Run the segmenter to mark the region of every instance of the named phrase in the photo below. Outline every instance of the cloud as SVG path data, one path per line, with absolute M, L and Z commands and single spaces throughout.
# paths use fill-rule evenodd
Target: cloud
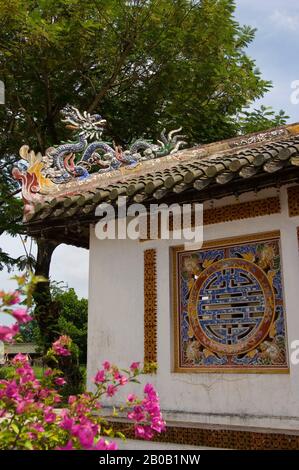
M 74 288 L 79 296 L 88 297 L 88 278 L 89 256 L 88 250 L 62 244 L 53 253 L 50 271 L 50 276 L 52 280 L 62 281 L 70 287 Z M 1 249 L 6 252 L 15 257 L 24 255 L 25 253 L 24 248 L 19 237 L 12 237 L 4 233 L 0 238 Z M 0 272 L 0 289 L 9 290 L 13 290 L 16 286 L 16 282 L 10 279 L 17 272 L 8 273 L 6 269 Z M 36 255 L 36 246 L 33 244 L 32 251 L 33 255 Z M 30 244 L 30 238 L 27 241 L 27 250 L 29 250 Z
M 50 271 L 50 276 L 52 280 L 63 281 L 70 287 L 73 287 L 77 293 L 79 297 L 88 297 L 88 282 L 89 260 L 89 250 L 84 249 L 62 244 L 56 248 L 53 254 Z
M 50 271 L 50 276 L 52 280 L 62 281 L 70 287 L 74 288 L 79 297 L 88 297 L 88 280 L 89 254 L 88 250 L 62 244 L 53 253 Z M 19 237 L 14 238 L 4 233 L 0 238 L 0 242 L 2 250 L 7 252 L 14 256 L 21 256 L 25 254 L 24 249 Z M 18 272 L 8 273 L 7 268 L 0 272 L 0 290 L 12 291 L 17 287 L 16 282 L 10 278 Z M 12 317 L 0 312 L 0 324 L 10 325 L 16 321 Z M 32 253 L 36 255 L 36 247 L 33 245 Z M 27 242 L 27 250 L 31 244 L 29 239 Z
M 275 9 L 273 13 L 271 14 L 270 19 L 273 24 L 277 27 L 291 32 L 299 32 L 299 14 L 291 14 L 291 12 L 286 12 L 279 9 Z

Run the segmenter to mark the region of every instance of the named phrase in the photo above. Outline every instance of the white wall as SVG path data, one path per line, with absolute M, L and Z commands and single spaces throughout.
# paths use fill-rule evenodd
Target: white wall
M 290 365 L 290 374 L 226 374 L 214 373 L 200 374 L 172 373 L 172 316 L 171 309 L 169 259 L 169 241 L 151 241 L 142 243 L 128 240 L 107 240 L 101 241 L 96 238 L 92 228 L 90 246 L 89 317 L 88 350 L 88 385 L 92 388 L 92 377 L 103 360 L 107 359 L 122 367 L 126 367 L 133 361 L 143 359 L 143 250 L 153 247 L 157 249 L 158 313 L 158 371 L 156 376 L 149 376 L 143 379 L 154 383 L 157 387 L 166 417 L 171 421 L 179 421 L 183 423 L 212 423 L 256 426 L 286 429 L 299 429 L 299 366 Z M 204 240 L 210 240 L 274 230 L 281 230 L 283 273 L 289 349 L 292 341 L 299 338 L 299 297 L 299 258 L 296 228 L 299 224 L 299 217 L 289 218 L 288 213 L 286 187 L 280 191 L 282 211 L 280 214 L 212 225 L 204 227 Z M 268 190 L 258 194 L 258 198 L 270 196 L 278 190 Z M 214 205 L 224 205 L 235 200 L 227 198 Z M 253 195 L 243 195 L 239 201 L 247 200 L 257 196 Z

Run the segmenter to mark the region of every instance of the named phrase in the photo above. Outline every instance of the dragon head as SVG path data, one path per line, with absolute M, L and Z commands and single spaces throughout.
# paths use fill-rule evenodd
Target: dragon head
M 61 112 L 63 116 L 62 122 L 65 122 L 67 128 L 77 132 L 78 135 L 82 136 L 88 140 L 93 138 L 100 139 L 106 124 L 106 120 L 102 118 L 102 116 L 98 114 L 91 114 L 85 111 L 81 114 L 77 108 L 67 105 Z

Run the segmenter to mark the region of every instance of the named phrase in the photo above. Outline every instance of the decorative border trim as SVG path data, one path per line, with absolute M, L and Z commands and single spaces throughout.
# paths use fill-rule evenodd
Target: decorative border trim
M 274 238 L 280 238 L 280 230 L 275 230 L 273 231 L 261 232 L 257 233 L 232 237 L 228 237 L 220 239 L 209 240 L 204 242 L 202 246 L 202 249 L 212 248 L 216 246 L 216 247 L 220 247 L 242 243 L 260 241 L 266 240 L 270 240 Z
M 151 372 L 155 372 L 156 367 L 153 365 L 157 363 L 157 282 L 156 275 L 157 271 L 156 266 L 156 249 L 149 249 L 144 251 L 144 359 L 145 369 L 149 368 Z
M 274 432 L 242 430 L 238 430 L 229 428 L 219 428 L 219 425 L 212 428 L 204 428 L 180 426 L 170 426 L 166 427 L 166 432 L 159 434 L 154 437 L 153 441 L 158 442 L 177 444 L 212 447 L 216 448 L 240 450 L 299 450 L 299 434 L 285 433 L 278 430 Z M 110 424 L 115 432 L 117 431 L 124 432 L 129 439 L 139 439 L 135 436 L 133 424 L 122 422 L 110 421 Z
M 185 250 L 183 245 L 180 246 L 170 247 L 170 251 L 172 283 L 172 312 L 174 346 L 173 351 L 174 352 L 172 372 L 175 373 L 194 373 L 196 374 L 209 373 L 228 374 L 226 373 L 243 374 L 289 374 L 290 372 L 289 368 L 284 369 L 262 370 L 258 370 L 244 368 L 236 370 L 237 369 L 226 369 L 220 370 L 220 368 L 214 369 L 203 369 L 183 368 L 179 366 L 179 345 L 180 337 L 179 333 L 178 294 L 177 281 L 178 277 L 177 256 L 178 253 Z M 244 236 L 232 237 L 216 240 L 207 241 L 203 243 L 202 249 L 217 247 L 262 240 L 269 240 L 275 238 L 280 238 L 280 231 L 269 231 L 271 232 L 266 232 L 248 235 Z
M 203 226 L 208 225 L 221 223 L 258 217 L 267 215 L 276 214 L 281 212 L 280 198 L 277 196 L 267 198 L 232 204 L 203 210 Z M 150 241 L 150 218 L 148 215 L 147 220 L 147 239 L 140 238 L 141 243 L 142 242 Z M 169 220 L 169 230 L 173 231 L 173 218 L 172 213 L 170 213 Z M 195 225 L 194 213 L 191 216 L 191 223 L 193 229 Z M 299 196 L 298 198 L 298 215 L 299 213 Z M 158 240 L 160 237 L 160 230 L 158 230 Z
M 295 185 L 297 186 L 292 186 L 287 188 L 288 201 L 288 205 L 289 217 L 293 217 L 299 215 L 299 185 Z
M 255 200 L 234 204 L 228 205 L 221 207 L 217 207 L 210 209 L 204 210 L 203 219 L 204 225 L 207 225 L 251 218 L 273 214 L 280 213 L 281 209 L 280 204 L 280 200 L 278 196 Z

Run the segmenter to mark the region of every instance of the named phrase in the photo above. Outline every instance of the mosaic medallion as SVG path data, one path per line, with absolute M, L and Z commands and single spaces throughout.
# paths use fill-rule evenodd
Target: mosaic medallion
M 218 371 L 250 369 L 287 371 L 285 327 L 280 261 L 280 253 L 279 238 L 275 237 L 270 239 L 216 247 L 190 252 L 175 250 L 176 316 L 177 321 L 176 350 L 177 369 Z

